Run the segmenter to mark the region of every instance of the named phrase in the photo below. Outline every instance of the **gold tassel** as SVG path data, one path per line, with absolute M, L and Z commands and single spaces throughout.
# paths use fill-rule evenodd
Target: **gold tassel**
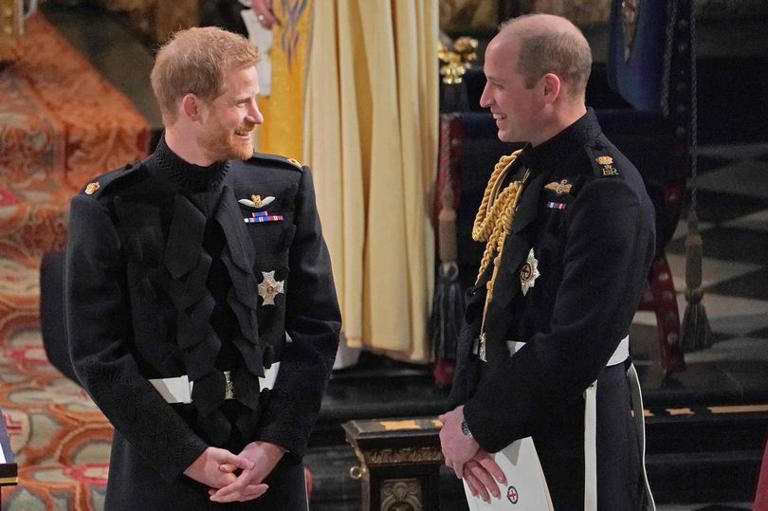
M 688 231 L 685 242 L 686 262 L 686 289 L 685 296 L 687 303 L 682 326 L 682 346 L 684 351 L 688 352 L 708 348 L 712 345 L 710 326 L 702 300 L 703 296 L 702 277 L 703 243 L 698 227 L 698 219 L 696 214 L 693 210 L 688 213 Z
M 447 181 L 441 192 L 441 208 L 438 215 L 438 254 L 440 262 L 437 271 L 430 324 L 430 332 L 433 354 L 436 364 L 433 370 L 434 382 L 440 387 L 449 387 L 453 379 L 453 361 L 456 357 L 457 345 L 463 319 L 464 307 L 463 291 L 461 287 L 457 257 L 456 213 L 454 207 L 455 198 L 450 180 Z

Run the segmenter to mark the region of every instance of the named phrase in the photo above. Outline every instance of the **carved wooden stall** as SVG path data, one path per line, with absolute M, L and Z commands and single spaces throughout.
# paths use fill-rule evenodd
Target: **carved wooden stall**
M 361 510 L 366 511 L 437 511 L 439 507 L 439 468 L 443 463 L 439 437 L 440 421 L 433 417 L 409 419 L 352 420 L 343 424 L 347 441 L 352 446 L 360 464 L 350 469 L 350 476 L 361 482 Z

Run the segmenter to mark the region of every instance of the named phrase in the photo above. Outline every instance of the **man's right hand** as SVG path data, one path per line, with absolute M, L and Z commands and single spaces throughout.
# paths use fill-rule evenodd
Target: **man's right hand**
M 210 488 L 219 489 L 235 481 L 236 477 L 234 473 L 220 470 L 220 466 L 226 464 L 233 466 L 237 469 L 250 470 L 253 465 L 250 461 L 243 457 L 234 454 L 227 450 L 214 447 L 207 447 L 199 457 L 184 471 L 184 475 L 205 485 Z

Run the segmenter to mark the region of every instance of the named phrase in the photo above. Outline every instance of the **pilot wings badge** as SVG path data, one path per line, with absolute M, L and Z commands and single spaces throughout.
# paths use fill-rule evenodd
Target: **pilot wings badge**
M 256 209 L 264 207 L 270 204 L 275 200 L 274 196 L 263 197 L 257 194 L 252 194 L 249 199 L 246 198 L 238 200 L 239 203 L 245 206 Z

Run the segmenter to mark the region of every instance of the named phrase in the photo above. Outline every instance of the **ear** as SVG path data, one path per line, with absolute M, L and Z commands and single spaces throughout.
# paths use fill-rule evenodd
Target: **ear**
M 203 106 L 201 99 L 194 94 L 188 93 L 180 100 L 180 113 L 191 120 L 196 121 L 201 119 Z
M 559 77 L 553 73 L 547 73 L 542 78 L 544 98 L 545 102 L 551 104 L 557 100 L 562 90 L 562 83 Z

